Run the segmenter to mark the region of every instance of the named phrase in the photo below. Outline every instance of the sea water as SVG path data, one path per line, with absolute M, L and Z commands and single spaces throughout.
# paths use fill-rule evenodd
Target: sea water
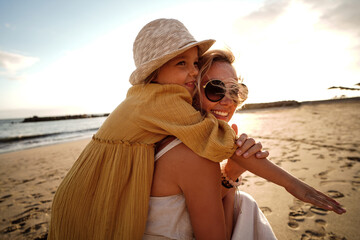
M 317 146 L 330 146 L 335 149 L 345 149 L 359 151 L 360 135 L 360 98 L 350 101 L 345 101 L 329 103 L 309 104 L 303 104 L 299 107 L 274 108 L 250 110 L 235 114 L 231 122 L 237 124 L 239 129 L 239 133 L 247 133 L 249 136 L 262 141 L 269 140 L 293 142 L 294 141 L 300 141 Z M 0 120 L 0 153 L 13 151 L 85 138 L 90 138 L 98 129 L 107 117 L 98 117 L 96 118 L 89 118 L 69 120 L 63 120 L 40 122 L 22 123 L 23 119 L 14 119 Z
M 107 117 L 97 117 L 95 118 L 88 118 L 65 120 L 48 121 L 38 122 L 29 122 L 23 123 L 23 119 L 6 119 L 0 120 L 0 153 L 15 151 L 52 144 L 91 137 L 99 128 Z

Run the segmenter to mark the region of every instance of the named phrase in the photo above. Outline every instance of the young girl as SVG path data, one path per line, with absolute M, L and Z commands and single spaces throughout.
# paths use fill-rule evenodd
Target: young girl
M 237 148 L 234 131 L 224 121 L 219 121 L 213 116 L 204 117 L 192 107 L 192 96 L 198 71 L 198 56 L 203 54 L 214 42 L 214 40 L 196 41 L 181 22 L 173 19 L 157 19 L 145 25 L 136 38 L 133 50 L 136 69 L 130 76 L 130 81 L 134 86 L 129 89 L 126 99 L 113 111 L 83 151 L 58 188 L 53 201 L 49 234 L 48 239 L 141 239 L 145 228 L 154 166 L 154 144 L 169 135 L 177 137 L 199 155 L 211 160 L 219 162 L 231 156 Z

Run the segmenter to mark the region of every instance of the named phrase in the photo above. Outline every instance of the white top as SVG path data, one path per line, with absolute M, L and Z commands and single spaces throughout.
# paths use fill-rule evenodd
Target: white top
M 193 240 L 194 236 L 188 211 L 186 205 L 184 194 L 182 194 L 163 197 L 150 197 L 149 211 L 146 228 L 145 232 L 143 236 L 143 240 L 163 240 L 176 239 Z M 234 203 L 234 229 L 232 235 L 231 240 L 245 239 L 258 240 L 275 240 L 277 239 L 268 221 L 258 206 L 255 200 L 248 194 L 240 191 L 236 191 Z M 175 139 L 155 155 L 155 161 L 157 161 L 161 156 L 174 147 L 181 143 L 180 139 Z
M 188 211 L 186 205 L 185 198 L 183 194 L 179 194 L 163 197 L 150 197 L 149 208 L 149 212 L 146 227 L 145 234 L 143 239 L 150 239 L 146 236 L 162 236 L 166 237 L 170 239 L 176 239 L 193 240 L 193 232 Z M 176 139 L 171 142 L 164 148 L 155 155 L 155 161 L 157 161 L 161 156 L 174 147 L 181 143 L 182 143 L 180 139 Z

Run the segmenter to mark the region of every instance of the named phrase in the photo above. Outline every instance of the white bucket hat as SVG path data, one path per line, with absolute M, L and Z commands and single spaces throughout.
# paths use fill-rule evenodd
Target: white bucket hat
M 148 23 L 141 29 L 136 38 L 133 45 L 133 54 L 136 70 L 131 75 L 129 80 L 132 85 L 144 83 L 144 81 L 151 73 L 176 56 L 195 46 L 198 46 L 200 56 L 214 44 L 215 40 L 210 39 L 201 41 L 196 41 L 185 26 L 179 21 L 175 19 L 158 19 Z

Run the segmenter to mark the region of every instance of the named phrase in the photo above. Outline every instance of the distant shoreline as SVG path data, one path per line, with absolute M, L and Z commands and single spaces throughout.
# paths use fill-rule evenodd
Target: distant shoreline
M 360 97 L 355 97 L 351 98 L 347 98 L 331 99 L 325 100 L 309 101 L 299 102 L 294 100 L 288 101 L 269 102 L 267 103 L 257 103 L 245 104 L 241 109 L 237 110 L 237 112 L 248 111 L 246 110 L 263 109 L 273 108 L 292 107 L 298 107 L 302 105 L 307 105 L 331 103 L 348 102 L 353 102 L 360 101 Z
M 313 104 L 330 103 L 345 102 L 360 101 L 360 97 L 355 97 L 351 98 L 347 98 L 331 99 L 326 100 L 308 101 L 300 102 L 293 100 L 262 103 L 254 103 L 246 104 L 240 109 L 236 111 L 239 112 L 250 110 L 259 109 L 277 108 L 288 107 L 298 107 L 302 105 Z M 84 118 L 107 117 L 110 113 L 105 113 L 103 114 L 83 114 L 73 115 L 51 116 L 47 116 L 43 117 L 35 116 L 26 118 L 22 121 L 23 123 L 28 122 L 54 121 L 61 120 L 80 119 Z
M 26 118 L 22 121 L 23 123 L 28 122 L 35 122 L 50 121 L 65 120 L 76 119 L 91 118 L 102 117 L 106 117 L 110 114 L 108 113 L 104 113 L 106 114 L 90 114 L 72 115 L 54 116 L 41 117 L 35 116 L 28 118 Z

